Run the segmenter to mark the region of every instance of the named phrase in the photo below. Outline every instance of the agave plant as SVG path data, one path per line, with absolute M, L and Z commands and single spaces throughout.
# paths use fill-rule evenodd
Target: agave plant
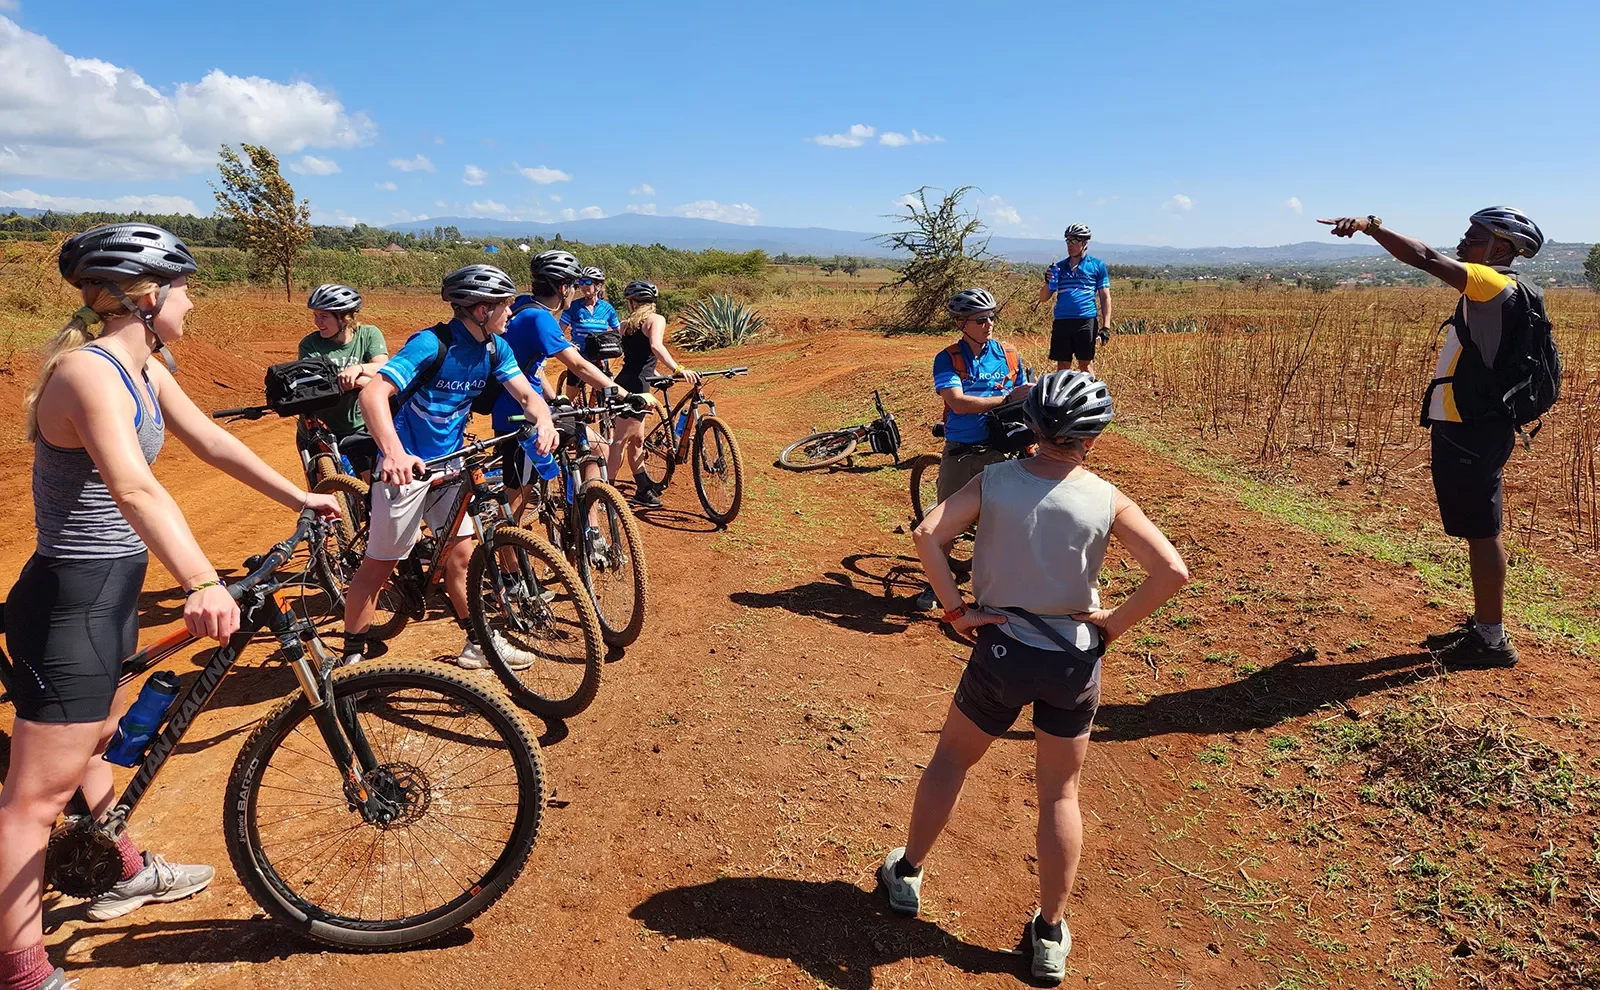
M 748 306 L 728 296 L 712 295 L 688 307 L 682 314 L 683 324 L 676 336 L 678 343 L 691 350 L 706 350 L 736 345 L 744 342 L 764 327 L 764 319 Z

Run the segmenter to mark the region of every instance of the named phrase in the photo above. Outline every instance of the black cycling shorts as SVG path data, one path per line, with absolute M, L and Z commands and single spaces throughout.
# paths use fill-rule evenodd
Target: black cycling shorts
M 1503 469 L 1515 445 L 1515 430 L 1507 421 L 1488 421 L 1469 423 L 1434 422 L 1431 426 L 1431 469 L 1443 528 L 1448 535 L 1469 540 L 1493 538 L 1501 533 L 1503 513 Z
M 5 604 L 5 629 L 7 648 L 13 668 L 11 695 L 19 718 L 40 723 L 100 723 L 110 715 L 121 672 L 121 661 L 136 650 L 139 630 L 138 601 L 147 565 L 146 552 L 130 556 L 102 559 L 63 559 L 33 555 L 24 567 Z
M 1077 359 L 1089 361 L 1095 357 L 1097 340 L 1097 317 L 1081 317 L 1077 318 L 1058 318 L 1053 320 L 1049 360 L 1061 362 Z
M 1041 649 L 1023 644 L 991 625 L 979 626 L 977 643 L 953 697 L 957 708 L 987 735 L 999 737 L 1009 730 L 1025 705 L 1032 704 L 1034 728 L 1049 735 L 1073 739 L 1089 733 L 1100 701 L 1101 662 L 1098 656 L 1091 665 L 1062 651 Z

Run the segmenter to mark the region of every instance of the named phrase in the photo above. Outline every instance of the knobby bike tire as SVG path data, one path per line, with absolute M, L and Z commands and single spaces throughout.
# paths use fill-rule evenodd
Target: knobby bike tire
M 650 483 L 659 487 L 665 487 L 669 484 L 676 467 L 676 453 L 679 440 L 673 433 L 670 419 L 664 418 L 645 435 L 642 444 L 644 459 L 644 472 Z
M 318 484 L 313 490 L 318 493 L 338 495 L 346 514 L 332 530 L 333 546 L 329 553 L 337 552 L 340 566 L 335 569 L 335 577 L 342 583 L 336 592 L 341 601 L 348 588 L 348 583 L 365 555 L 369 525 L 370 485 L 358 478 L 347 475 L 335 475 Z M 412 617 L 404 596 L 395 586 L 395 581 L 402 579 L 397 572 L 380 592 L 375 615 L 368 632 L 368 638 L 381 641 L 391 639 L 406 627 Z M 331 596 L 335 589 L 328 589 Z
M 936 494 L 938 474 L 942 458 L 937 454 L 922 454 L 913 460 L 910 478 L 910 492 L 913 511 L 913 525 L 918 525 L 937 502 Z M 970 530 L 958 537 L 946 554 L 953 572 L 960 574 L 969 573 L 972 565 L 971 560 L 974 533 Z
M 743 470 L 741 452 L 730 428 L 718 417 L 708 416 L 701 419 L 694 438 L 692 471 L 696 492 L 708 517 L 718 525 L 725 526 L 738 516 L 742 503 Z M 732 493 L 725 505 L 714 504 L 709 488 L 713 483 L 725 486 L 731 478 Z
M 636 521 L 624 497 L 612 486 L 596 479 L 584 483 L 579 489 L 576 510 L 586 533 L 577 555 L 579 574 L 594 599 L 604 641 L 608 646 L 625 647 L 637 640 L 646 619 L 649 585 L 643 543 Z M 589 544 L 588 527 L 596 503 L 602 507 L 605 519 L 599 529 L 608 546 L 600 554 Z M 596 557 L 605 565 L 597 567 Z
M 324 453 L 316 455 L 312 460 L 312 474 L 313 488 L 327 479 L 340 475 L 338 462 L 332 455 Z
M 516 704 L 545 718 L 567 718 L 584 711 L 593 701 L 600 684 L 603 661 L 603 634 L 593 599 L 572 565 L 541 536 L 508 524 L 497 527 L 491 538 L 492 547 L 479 546 L 473 553 L 467 575 L 470 619 L 489 663 Z M 505 594 L 523 628 L 516 628 L 490 576 L 497 571 L 509 585 Z M 491 572 L 488 558 L 505 552 L 520 573 L 507 576 L 498 564 Z
M 244 744 L 230 774 L 222 816 L 231 863 L 249 895 L 275 919 L 306 939 L 358 953 L 416 947 L 464 926 L 503 895 L 523 870 L 539 833 L 545 795 L 540 747 L 524 719 L 497 692 L 437 664 L 377 659 L 332 672 L 331 691 L 361 727 L 384 769 L 413 787 L 400 820 L 377 826 L 349 809 L 340 768 L 335 767 L 312 719 L 307 699 L 298 691 L 267 713 Z M 334 909 L 361 860 L 363 849 L 346 858 L 352 865 L 342 879 L 332 861 L 342 847 L 326 845 L 344 830 L 337 827 L 316 827 L 316 801 L 326 795 L 328 821 L 349 830 L 343 832 L 359 845 L 372 832 L 362 871 L 378 884 L 405 883 L 435 867 L 464 888 L 459 895 L 425 893 L 412 898 L 412 913 L 396 918 L 355 917 L 374 900 L 363 890 L 354 911 Z M 483 775 L 479 766 L 463 766 L 461 757 L 440 755 L 453 742 L 507 762 L 505 768 Z M 451 837 L 466 831 L 468 864 L 456 863 L 454 870 L 440 851 Z M 514 820 L 502 824 L 503 838 L 484 836 L 485 820 L 466 813 L 493 814 L 493 808 L 515 809 L 500 813 Z M 272 814 L 272 793 L 292 794 L 286 808 L 293 809 L 282 821 L 262 821 L 262 798 Z M 442 725 L 423 724 L 422 745 L 410 741 L 419 720 L 449 715 Z M 488 731 L 475 744 L 468 740 L 469 722 L 481 721 Z M 387 716 L 395 718 L 392 733 L 375 733 L 373 724 Z M 326 779 L 324 784 L 291 773 L 291 766 Z M 329 857 L 316 877 L 309 874 L 325 852 Z M 377 897 L 378 911 L 394 903 L 393 897 Z M 432 855 L 411 850 L 409 858 L 399 855 L 411 843 Z M 417 902 L 430 894 L 443 902 L 426 906 Z M 407 911 L 407 898 L 400 894 L 398 913 Z M 311 859 L 299 869 L 297 851 Z M 505 799 L 484 803 L 491 793 Z M 429 833 L 443 819 L 444 831 Z
M 853 431 L 824 431 L 806 436 L 784 448 L 779 457 L 779 463 L 789 469 L 799 471 L 818 469 L 836 464 L 851 456 L 856 449 L 857 441 Z

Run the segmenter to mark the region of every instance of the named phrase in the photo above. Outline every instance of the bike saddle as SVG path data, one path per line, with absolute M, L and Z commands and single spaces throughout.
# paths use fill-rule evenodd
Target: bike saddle
M 356 433 L 343 438 L 338 443 L 338 447 L 341 453 L 355 461 L 359 454 L 369 457 L 377 457 L 377 448 L 375 440 L 367 433 Z

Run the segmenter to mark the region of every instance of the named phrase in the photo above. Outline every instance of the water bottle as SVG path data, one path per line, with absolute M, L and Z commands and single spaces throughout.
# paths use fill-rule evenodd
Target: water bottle
M 689 414 L 687 410 L 678 417 L 675 434 L 681 437 L 686 430 Z
M 135 766 L 141 759 L 148 745 L 177 696 L 180 686 L 178 676 L 168 671 L 159 671 L 150 677 L 141 690 L 136 700 L 121 719 L 118 728 L 102 756 L 105 761 L 126 767 Z

